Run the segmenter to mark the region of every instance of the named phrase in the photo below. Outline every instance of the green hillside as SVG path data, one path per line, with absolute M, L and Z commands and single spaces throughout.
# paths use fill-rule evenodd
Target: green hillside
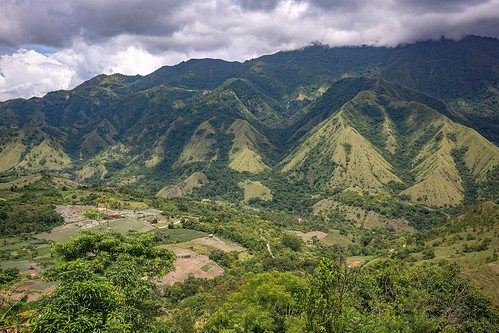
M 307 212 L 316 201 L 328 198 L 330 192 L 352 191 L 368 195 L 388 195 L 402 202 L 410 202 L 432 207 L 450 207 L 473 204 L 482 198 L 497 200 L 495 188 L 498 160 L 498 148 L 484 137 L 494 140 L 497 112 L 497 40 L 469 36 L 461 41 L 424 42 L 393 48 L 357 47 L 331 48 L 321 45 L 265 56 L 242 63 L 210 59 L 192 60 L 173 66 L 166 66 L 147 76 L 100 75 L 69 91 L 52 92 L 41 98 L 11 100 L 0 104 L 0 171 L 26 173 L 48 170 L 85 183 L 131 186 L 157 193 L 166 188 L 174 188 L 199 172 L 206 176 L 202 186 L 189 187 L 190 196 L 240 202 L 244 201 L 244 191 L 238 184 L 246 182 L 259 183 L 273 194 L 273 201 L 249 201 L 263 205 L 276 204 Z
M 408 196 L 413 200 L 435 207 L 460 204 L 465 196 L 465 187 L 474 186 L 485 180 L 486 175 L 499 163 L 499 149 L 473 130 L 458 124 L 431 107 L 439 101 L 382 80 L 371 80 L 371 84 L 358 85 L 354 80 L 350 80 L 354 87 L 367 87 L 335 111 L 331 111 L 332 115 L 312 129 L 303 142 L 282 162 L 282 171 L 298 181 L 306 180 L 311 186 L 318 189 L 332 189 L 338 187 L 359 192 L 390 193 Z M 324 98 L 336 100 L 341 98 L 325 93 Z

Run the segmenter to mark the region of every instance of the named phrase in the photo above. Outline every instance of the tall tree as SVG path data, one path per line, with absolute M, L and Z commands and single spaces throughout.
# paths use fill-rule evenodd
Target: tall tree
M 158 331 L 158 323 L 155 318 L 160 315 L 160 305 L 157 301 L 157 288 L 151 281 L 152 277 L 159 276 L 172 269 L 175 256 L 173 252 L 167 249 L 156 248 L 153 234 L 133 233 L 126 235 L 111 232 L 99 233 L 86 232 L 69 242 L 54 245 L 53 250 L 56 255 L 62 256 L 62 262 L 44 272 L 44 278 L 50 281 L 61 281 L 53 293 L 43 299 L 38 310 L 39 314 L 33 326 L 33 332 L 80 332 L 95 331 L 118 332 Z

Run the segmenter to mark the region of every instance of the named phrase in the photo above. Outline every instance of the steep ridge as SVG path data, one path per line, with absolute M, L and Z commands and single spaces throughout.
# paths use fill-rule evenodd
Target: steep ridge
M 183 149 L 179 157 L 172 167 L 174 168 L 184 166 L 189 163 L 200 162 L 216 159 L 218 154 L 214 146 L 215 141 L 214 137 L 216 134 L 215 130 L 207 120 L 197 127 L 188 143 Z
M 299 181 L 305 180 L 316 189 L 336 187 L 359 191 L 368 191 L 376 193 L 392 193 L 394 188 L 404 189 L 398 193 L 431 206 L 456 205 L 463 200 L 466 185 L 463 178 L 467 172 L 473 179 L 471 185 L 483 181 L 488 171 L 499 164 L 499 149 L 482 137 L 475 131 L 452 121 L 444 115 L 426 104 L 440 106 L 431 98 L 379 79 L 367 84 L 364 78 L 361 86 L 371 89 L 359 91 L 354 98 L 344 104 L 325 120 L 311 130 L 302 143 L 282 161 L 282 172 Z M 326 99 L 335 99 L 330 94 L 324 94 L 324 99 L 319 103 L 327 103 Z
M 275 149 L 268 140 L 267 138 L 260 133 L 249 123 L 245 120 L 237 119 L 230 127 L 227 131 L 227 134 L 233 134 L 234 136 L 233 144 L 229 153 L 229 158 L 230 162 L 229 167 L 237 171 L 242 172 L 246 171 L 252 173 L 258 173 L 269 168 L 263 161 L 258 151 L 263 151 Z
M 15 169 L 24 171 L 35 172 L 43 170 L 59 170 L 70 167 L 72 163 L 71 159 L 65 152 L 59 142 L 40 128 L 28 128 L 17 131 L 9 130 L 2 130 L 0 138 L 0 172 Z
M 334 48 L 318 45 L 262 57 L 241 63 L 210 59 L 192 60 L 173 66 L 166 66 L 147 76 L 100 75 L 69 91 L 52 92 L 41 98 L 11 100 L 0 104 L 0 172 L 50 170 L 63 172 L 81 181 L 150 187 L 155 191 L 178 184 L 201 171 L 209 181 L 203 188 L 215 189 L 220 196 L 228 188 L 237 193 L 241 181 L 259 181 L 279 197 L 276 188 L 287 186 L 289 180 L 310 194 L 327 189 L 398 195 L 404 200 L 413 200 L 432 206 L 454 205 L 477 196 L 477 186 L 491 181 L 492 169 L 497 168 L 497 148 L 479 134 L 493 132 L 498 104 L 494 102 L 498 86 L 497 40 L 470 36 L 458 42 L 445 40 L 390 48 L 358 47 Z M 472 116 L 478 107 L 483 110 L 484 119 L 492 120 L 477 127 Z M 379 77 L 403 82 L 412 88 L 384 80 Z M 417 88 L 446 99 L 437 98 L 413 89 Z M 195 188 L 193 194 L 205 195 L 200 188 Z M 465 56 L 462 61 L 456 55 L 460 49 Z M 476 102 L 483 96 L 488 96 L 484 102 Z M 480 133 L 465 126 L 473 125 Z

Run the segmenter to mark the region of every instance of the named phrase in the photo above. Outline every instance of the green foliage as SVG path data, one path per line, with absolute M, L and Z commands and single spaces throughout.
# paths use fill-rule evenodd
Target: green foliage
M 21 206 L 5 204 L 3 207 L 3 214 L 8 216 L 4 219 L 0 219 L 0 235 L 5 236 L 28 234 L 48 231 L 53 227 L 62 224 L 63 220 L 62 216 L 54 210 L 55 207 L 51 205 L 23 205 Z
M 302 247 L 303 243 L 302 239 L 300 237 L 290 234 L 285 234 L 283 237 L 282 244 L 287 247 L 293 250 L 294 251 L 300 251 Z
M 475 178 L 467 167 L 464 160 L 464 156 L 468 149 L 468 147 L 464 147 L 460 149 L 452 149 L 451 154 L 456 164 L 456 166 L 460 176 L 463 181 L 464 193 L 464 199 L 463 204 L 466 208 L 476 203 L 478 196 L 478 190 Z
M 31 318 L 31 312 L 26 310 L 28 307 L 28 295 L 24 295 L 19 301 L 10 300 L 6 298 L 2 297 L 3 304 L 0 310 L 0 329 L 7 332 L 9 331 L 22 332 L 29 329 L 26 325 L 26 321 Z M 5 289 L 2 289 L 2 294 L 7 296 L 9 291 Z
M 82 215 L 86 218 L 90 220 L 94 220 L 105 219 L 109 217 L 104 213 L 97 210 L 91 210 L 93 211 L 88 211 L 83 213 Z
M 156 244 L 153 233 L 131 233 L 128 235 L 112 232 L 98 233 L 94 233 L 87 231 L 82 231 L 80 236 L 67 243 L 57 243 L 53 245 L 53 250 L 55 254 L 62 256 L 63 260 L 68 262 L 82 258 L 87 260 L 98 259 L 98 261 L 106 262 L 114 260 L 122 254 L 127 254 L 133 256 L 149 276 L 162 275 L 173 268 L 173 263 L 175 256 L 173 252 L 165 248 L 155 248 Z
M 433 248 L 429 247 L 425 247 L 423 251 L 422 252 L 422 258 L 423 260 L 427 260 L 435 258 L 435 252 Z
M 474 252 L 485 251 L 488 249 L 490 242 L 491 244 L 491 239 L 489 238 L 485 238 L 480 242 L 476 242 L 469 244 L 464 244 L 463 252 Z
M 54 253 L 62 257 L 63 261 L 46 270 L 42 276 L 50 281 L 59 281 L 59 284 L 53 292 L 42 300 L 38 309 L 39 315 L 33 323 L 33 332 L 67 332 L 102 331 L 131 332 L 141 330 L 155 331 L 157 329 L 155 317 L 160 314 L 160 307 L 156 300 L 156 286 L 146 276 L 150 278 L 155 274 L 162 274 L 173 268 L 174 254 L 169 250 L 156 248 L 153 234 L 137 234 L 123 235 L 109 232 L 94 234 L 85 231 L 81 236 L 67 243 L 56 243 L 53 248 Z
M 408 204 L 396 198 L 385 195 L 362 195 L 352 191 L 345 191 L 343 192 L 332 196 L 332 199 L 355 207 L 360 207 L 367 211 L 372 210 L 381 214 L 389 218 L 398 218 L 402 217 L 406 219 L 410 222 L 410 225 L 419 230 L 426 229 L 443 224 L 447 219 L 446 214 L 441 210 L 433 210 L 419 204 Z
M 303 293 L 302 304 L 305 320 L 306 330 L 310 332 L 339 332 L 343 330 L 344 318 L 344 300 L 347 292 L 348 272 L 346 264 L 324 258 L 317 269 L 316 273 L 308 278 L 306 287 Z
M 248 176 L 228 168 L 228 155 L 235 137 L 226 130 L 237 120 L 245 120 L 260 133 L 259 139 L 247 138 L 267 166 L 277 171 L 284 156 L 315 128 L 362 92 L 375 96 L 370 102 L 353 109 L 344 121 L 371 142 L 392 166 L 391 171 L 401 179 L 403 184 L 392 190 L 396 193 L 415 182 L 414 159 L 424 145 L 434 139 L 437 144 L 445 141 L 438 125 L 421 128 L 405 124 L 409 115 L 406 107 L 397 107 L 395 100 L 426 110 L 435 110 L 455 121 L 474 126 L 490 137 L 495 135 L 497 100 L 497 73 L 490 69 L 497 65 L 497 41 L 485 38 L 469 37 L 458 42 L 446 40 L 420 43 L 395 48 L 353 47 L 330 48 L 320 45 L 258 58 L 242 63 L 208 59 L 188 61 L 171 67 L 167 66 L 147 76 L 100 75 L 69 91 L 52 92 L 40 99 L 16 100 L 0 103 L 1 148 L 5 154 L 7 144 L 16 138 L 27 147 L 21 154 L 25 158 L 43 139 L 52 142 L 71 158 L 71 165 L 61 172 L 86 181 L 111 184 L 127 183 L 132 187 L 156 192 L 168 184 L 177 184 L 196 172 L 204 172 L 211 182 L 193 193 L 196 198 L 208 197 L 233 203 L 243 201 L 243 191 L 236 185 Z M 251 202 L 253 204 L 307 214 L 308 202 L 295 193 L 316 192 L 327 187 L 330 175 L 338 166 L 319 149 L 314 148 L 304 160 L 304 175 L 293 175 L 294 190 L 282 189 L 273 178 L 264 185 L 272 190 L 275 200 L 271 202 Z M 188 144 L 197 127 L 208 120 L 215 131 L 208 138 L 214 142 L 207 150 L 205 160 L 185 163 L 182 168 L 173 167 L 181 154 L 195 149 Z M 397 140 L 395 155 L 386 149 L 387 135 L 383 131 L 386 118 L 391 118 L 391 133 Z M 446 100 L 446 102 L 384 80 L 400 83 Z M 336 142 L 344 147 L 350 161 L 354 143 Z M 39 161 L 47 168 L 53 163 L 51 156 L 42 156 Z M 488 200 L 495 192 L 491 190 L 481 195 Z M 33 127 L 41 116 L 45 125 Z M 450 109 L 446 103 L 450 101 L 455 109 Z
M 54 227 L 63 223 L 64 221 L 61 215 L 55 211 L 55 204 L 62 201 L 61 194 L 56 190 L 51 176 L 47 174 L 43 174 L 41 178 L 35 182 L 22 188 L 17 190 L 21 195 L 8 201 L 0 201 L 0 236 L 27 235 L 47 231 Z
M 15 267 L 11 267 L 13 268 L 0 269 L 0 285 L 10 284 L 15 281 L 19 280 L 19 269 Z
M 300 292 L 303 287 L 304 281 L 289 273 L 281 273 L 273 272 L 256 275 L 252 274 L 246 277 L 247 282 L 242 286 L 238 292 L 232 294 L 226 302 L 211 317 L 204 327 L 205 332 L 220 332 L 226 330 L 231 330 L 249 332 L 294 332 L 300 329 L 300 324 L 297 316 L 300 311 L 298 301 Z
M 316 332 L 379 332 L 392 331 L 417 332 L 464 331 L 493 331 L 499 324 L 499 312 L 469 281 L 461 276 L 456 265 L 444 261 L 437 267 L 431 267 L 407 269 L 395 261 L 385 260 L 360 270 L 353 270 L 346 283 L 344 309 L 341 309 L 340 300 L 342 281 L 345 281 L 345 271 L 332 262 L 323 261 L 315 274 L 309 281 L 304 300 L 306 308 L 304 312 L 308 330 Z
M 499 166 L 495 166 L 495 167 L 488 171 L 486 177 L 486 181 L 482 183 L 479 189 L 480 197 L 486 200 L 495 201 L 493 202 L 499 203 Z

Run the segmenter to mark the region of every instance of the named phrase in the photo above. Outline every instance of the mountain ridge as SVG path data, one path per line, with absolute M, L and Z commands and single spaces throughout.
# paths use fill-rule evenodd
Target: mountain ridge
M 263 177 L 282 177 L 295 186 L 305 186 L 310 193 L 334 189 L 387 194 L 437 207 L 458 205 L 473 193 L 472 189 L 487 180 L 487 176 L 499 163 L 497 147 L 467 127 L 473 126 L 472 112 L 463 112 L 454 105 L 464 98 L 471 104 L 474 100 L 460 94 L 466 82 L 461 80 L 455 96 L 450 98 L 441 90 L 435 96 L 413 89 L 418 75 L 400 76 L 401 71 L 416 70 L 401 64 L 432 49 L 427 58 L 440 67 L 452 50 L 463 49 L 467 60 L 470 54 L 484 53 L 483 59 L 492 59 L 482 66 L 474 60 L 462 65 L 454 55 L 445 68 L 479 66 L 476 74 L 479 80 L 471 80 L 478 92 L 499 89 L 499 75 L 495 76 L 498 41 L 471 37 L 458 42 L 449 41 L 429 42 L 394 48 L 331 48 L 317 46 L 265 56 L 242 63 L 210 59 L 191 60 L 175 66 L 164 66 L 148 76 L 100 75 L 69 91 L 52 92 L 41 98 L 0 102 L 1 152 L 1 171 L 51 170 L 68 174 L 81 181 L 147 187 L 157 190 L 183 182 L 196 173 L 201 173 L 208 178 L 192 189 L 195 195 L 210 195 L 208 188 L 220 187 L 212 195 L 223 196 L 223 188 L 241 191 L 238 183 L 259 182 L 274 192 L 283 189 L 273 188 Z M 498 118 L 497 106 L 492 105 L 486 113 L 494 119 Z M 430 85 L 447 81 L 437 74 Z M 405 82 L 408 86 L 386 80 L 386 76 Z

